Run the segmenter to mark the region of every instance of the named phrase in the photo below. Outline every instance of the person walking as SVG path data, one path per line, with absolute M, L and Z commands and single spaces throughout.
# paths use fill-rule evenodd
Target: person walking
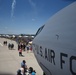
M 21 47 L 21 44 L 19 42 L 18 47 L 18 51 Z
M 29 51 L 29 43 L 26 47 L 27 49 L 27 54 Z
M 26 71 L 27 73 L 27 68 L 26 61 L 24 59 L 21 63 L 21 67 L 25 68 L 24 69 L 24 75 Z
M 22 49 L 20 47 L 19 52 L 19 56 L 22 56 Z
M 21 66 L 20 71 L 21 69 L 21 74 L 24 75 L 25 75 L 24 68 L 24 66 Z
M 30 45 L 30 50 L 32 53 L 32 45 Z
M 11 44 L 9 42 L 8 46 L 9 50 L 11 48 Z
M 21 68 L 18 69 L 17 74 L 18 75 L 26 75 L 24 73 L 24 69 L 22 65 Z

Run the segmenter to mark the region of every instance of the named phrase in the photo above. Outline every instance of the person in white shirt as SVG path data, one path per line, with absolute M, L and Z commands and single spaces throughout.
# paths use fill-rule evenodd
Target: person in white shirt
M 24 68 L 22 65 L 20 69 L 21 70 L 21 74 L 24 75 L 25 75 Z

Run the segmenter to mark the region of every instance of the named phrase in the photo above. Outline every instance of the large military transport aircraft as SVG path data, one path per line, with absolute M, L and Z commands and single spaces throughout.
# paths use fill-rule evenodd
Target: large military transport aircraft
M 33 41 L 33 45 L 32 45 L 34 53 L 36 57 L 39 64 L 43 70 L 45 74 L 46 75 L 76 75 L 76 1 L 75 1 L 59 11 L 49 19 L 49 21 L 43 25 L 43 26 L 39 28 Z

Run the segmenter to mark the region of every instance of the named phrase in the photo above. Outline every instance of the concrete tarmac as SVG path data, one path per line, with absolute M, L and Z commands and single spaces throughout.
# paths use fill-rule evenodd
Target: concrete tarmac
M 36 75 L 43 75 L 43 71 L 42 70 L 38 64 L 34 55 L 33 52 L 31 52 L 27 53 L 27 51 L 23 51 L 23 57 L 20 57 L 18 53 L 18 47 L 16 42 L 14 41 L 9 40 L 4 38 L 0 38 L 0 75 L 16 75 L 17 71 L 20 67 L 20 65 L 22 61 L 22 60 L 26 60 L 27 67 L 29 68 L 30 67 L 34 67 L 32 68 L 36 71 Z M 3 41 L 7 41 L 7 45 L 9 43 L 13 43 L 15 47 L 14 48 L 13 50 L 9 50 L 8 47 L 9 46 L 5 46 L 3 45 Z

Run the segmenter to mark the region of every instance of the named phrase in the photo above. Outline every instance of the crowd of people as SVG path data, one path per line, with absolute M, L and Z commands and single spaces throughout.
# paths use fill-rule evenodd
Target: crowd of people
M 26 44 L 28 45 L 21 43 L 19 43 L 18 46 L 19 56 L 22 56 L 22 51 L 27 51 L 28 54 L 29 50 L 33 51 L 32 50 L 32 48 L 31 44 Z
M 4 41 L 3 44 L 6 45 L 7 45 L 7 41 Z
M 27 67 L 26 62 L 24 59 L 21 63 L 21 67 L 17 70 L 17 75 L 36 75 L 36 73 L 34 69 L 32 68 L 34 67 L 28 67 L 30 68 Z M 19 42 L 18 47 L 19 56 L 22 56 L 22 51 L 27 51 L 28 54 L 29 50 L 32 51 L 32 45 L 30 44 L 26 44 L 28 45 L 21 43 L 20 44 Z M 12 50 L 14 48 L 14 44 L 12 43 L 7 43 L 7 41 L 4 41 L 3 44 L 9 47 L 7 48 Z
M 32 45 L 30 44 L 19 43 L 18 46 L 19 56 L 22 56 L 22 51 L 27 51 L 27 54 L 30 50 L 32 53 Z M 7 41 L 3 41 L 3 45 L 8 46 L 9 51 L 10 50 L 13 50 L 14 48 L 14 44 L 12 43 L 7 43 Z
M 17 75 L 36 75 L 36 73 L 34 69 L 32 68 L 34 67 L 28 67 L 30 68 L 27 67 L 26 62 L 24 59 L 21 63 L 21 67 L 17 70 Z
M 8 43 L 7 41 L 3 41 L 3 45 L 8 46 L 9 51 L 11 48 L 11 51 L 14 47 L 14 44 L 12 43 Z
M 10 51 L 11 48 L 11 51 L 14 47 L 14 44 L 12 43 L 11 45 L 9 42 L 8 47 Z

